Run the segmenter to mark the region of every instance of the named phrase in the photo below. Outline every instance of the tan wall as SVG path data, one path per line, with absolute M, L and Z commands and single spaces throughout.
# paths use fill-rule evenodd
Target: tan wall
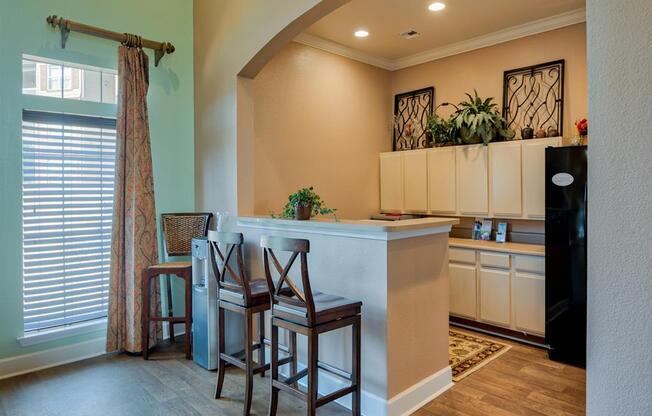
M 571 136 L 574 131 L 574 121 L 587 116 L 587 98 L 586 24 L 583 23 L 454 56 L 397 71 L 392 74 L 392 90 L 394 94 L 434 85 L 436 92 L 436 104 L 447 102 L 457 103 L 465 98 L 464 92 L 472 93 L 475 88 L 482 97 L 494 96 L 497 104 L 502 107 L 503 71 L 565 58 L 564 136 Z M 448 115 L 450 107 L 441 107 L 437 114 Z
M 245 0 L 194 0 L 194 59 L 195 81 L 195 167 L 196 209 L 213 211 L 228 210 L 232 213 L 238 212 L 238 157 L 236 111 L 236 93 L 237 75 L 250 60 L 281 31 L 317 4 L 332 3 L 332 1 L 307 0 L 287 1 Z
M 370 214 L 378 211 L 379 191 L 378 153 L 391 150 L 390 129 L 391 111 L 390 72 L 300 44 L 291 43 L 269 62 L 253 81 L 255 153 L 254 169 L 255 173 L 254 205 L 256 214 L 266 215 L 271 208 L 278 213 L 287 200 L 287 195 L 304 186 L 313 186 L 330 207 L 335 207 L 342 218 L 368 218 Z
M 254 188 L 251 192 L 256 215 L 266 215 L 270 209 L 278 212 L 286 201 L 288 194 L 303 186 L 313 185 L 330 206 L 337 207 L 342 218 L 365 218 L 379 209 L 377 153 L 391 150 L 391 131 L 389 124 L 394 94 L 432 85 L 436 90 L 436 103 L 447 101 L 458 102 L 464 98 L 464 93 L 477 89 L 481 96 L 495 96 L 497 104 L 502 105 L 502 79 L 504 70 L 560 59 L 566 59 L 564 125 L 564 134 L 569 137 L 574 131 L 573 121 L 587 115 L 586 24 L 579 24 L 565 28 L 466 53 L 393 72 L 389 72 L 300 44 L 289 44 L 269 62 L 253 81 L 254 121 L 254 149 L 253 168 Z M 443 107 L 438 113 L 443 114 L 450 110 Z

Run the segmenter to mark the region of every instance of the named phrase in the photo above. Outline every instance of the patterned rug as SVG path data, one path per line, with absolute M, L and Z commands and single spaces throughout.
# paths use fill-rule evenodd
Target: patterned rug
M 511 348 L 509 345 L 504 344 L 487 339 L 461 332 L 449 330 L 449 361 L 452 371 L 452 377 L 454 382 L 458 382 L 467 376 L 500 356 Z

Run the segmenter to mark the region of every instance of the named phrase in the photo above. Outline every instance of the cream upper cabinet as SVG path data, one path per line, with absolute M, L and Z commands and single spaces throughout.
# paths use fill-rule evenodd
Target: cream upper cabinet
M 380 207 L 382 212 L 390 212 L 399 213 L 403 211 L 403 169 L 401 152 L 393 152 L 389 153 L 384 153 L 380 154 Z
M 458 197 L 458 211 L 460 215 L 488 215 L 489 211 L 488 182 L 488 147 L 483 145 L 456 146 L 456 165 Z
M 456 165 L 456 153 L 454 147 L 444 147 L 440 148 L 432 149 L 427 153 L 428 175 L 428 182 L 429 212 L 436 214 L 453 214 L 457 213 Z
M 491 212 L 493 217 L 521 217 L 523 213 L 522 204 L 522 193 L 521 170 L 522 163 L 521 144 L 518 140 L 508 142 L 489 144 L 490 178 Z
M 561 145 L 561 137 L 531 140 L 522 141 L 522 151 L 523 165 L 522 169 L 524 202 L 524 214 L 527 218 L 536 219 L 541 219 L 545 218 L 545 147 L 557 147 Z
M 428 193 L 427 150 L 419 150 L 417 151 L 403 152 L 403 203 L 403 208 L 405 212 L 414 213 L 425 213 L 428 209 Z

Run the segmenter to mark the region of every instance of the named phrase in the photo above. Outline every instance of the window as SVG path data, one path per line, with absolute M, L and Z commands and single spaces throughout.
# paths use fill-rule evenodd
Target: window
M 55 65 L 47 64 L 47 89 L 50 91 L 60 91 L 62 84 L 62 74 L 61 76 L 62 70 L 64 74 L 63 81 L 63 89 L 67 91 L 72 89 L 72 68 L 66 67 L 59 65 Z
M 23 252 L 24 332 L 56 327 L 106 317 L 107 311 L 116 141 L 115 119 L 23 110 L 22 152 L 23 170 Z
M 45 58 L 23 55 L 23 78 L 22 93 L 28 95 L 47 96 L 52 97 L 113 104 L 117 103 L 117 71 L 109 69 L 88 66 L 52 60 Z

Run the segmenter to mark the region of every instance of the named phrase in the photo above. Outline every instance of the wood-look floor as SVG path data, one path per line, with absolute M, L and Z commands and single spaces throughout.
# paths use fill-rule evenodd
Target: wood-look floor
M 579 416 L 585 415 L 585 370 L 548 360 L 546 351 L 515 342 L 478 333 L 479 336 L 512 345 L 510 350 L 485 366 L 463 379 L 446 392 L 415 413 L 414 416 Z M 463 332 L 471 332 L 462 329 L 458 329 Z
M 243 373 L 236 369 L 229 369 L 224 386 L 224 399 L 213 400 L 215 373 L 207 371 L 184 359 L 182 353 L 165 352 L 153 355 L 150 361 L 124 355 L 100 357 L 0 381 L 0 416 L 42 416 L 187 415 L 233 416 L 242 414 L 243 392 Z M 530 416 L 555 416 L 584 415 L 585 375 L 583 370 L 549 361 L 544 351 L 508 341 L 512 349 L 494 361 L 458 383 L 451 389 L 414 414 L 418 416 L 440 415 L 445 416 Z M 257 377 L 254 383 L 253 415 L 267 415 L 268 380 Z M 305 405 L 286 394 L 281 394 L 278 414 L 286 416 L 305 415 Z M 318 410 L 320 416 L 350 415 L 349 411 L 333 403 Z

